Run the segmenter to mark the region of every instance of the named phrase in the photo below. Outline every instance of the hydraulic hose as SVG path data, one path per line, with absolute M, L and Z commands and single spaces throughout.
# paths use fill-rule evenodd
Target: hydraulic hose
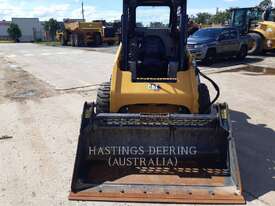
M 219 87 L 214 80 L 213 80 L 204 74 L 198 69 L 197 69 L 199 74 L 204 78 L 210 82 L 213 86 L 215 89 L 217 93 L 215 97 L 211 102 L 206 108 L 205 110 L 209 109 L 219 98 L 220 96 L 220 89 Z

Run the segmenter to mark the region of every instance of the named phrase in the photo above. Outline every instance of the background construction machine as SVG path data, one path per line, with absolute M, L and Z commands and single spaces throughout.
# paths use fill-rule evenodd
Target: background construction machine
M 275 8 L 273 2 L 273 7 L 262 8 L 258 7 L 246 8 L 237 8 L 232 10 L 232 26 L 237 27 L 244 34 L 249 34 L 252 38 L 253 42 L 249 51 L 250 54 L 260 54 L 266 51 L 270 50 L 275 49 Z
M 113 27 L 114 26 L 110 26 L 104 21 L 99 20 L 101 21 L 85 22 L 81 22 L 77 21 L 73 22 L 65 22 L 64 25 L 64 30 L 62 31 L 57 32 L 57 39 L 62 42 L 61 43 L 62 45 L 66 45 L 70 44 L 72 46 L 88 46 L 93 44 L 95 46 L 99 46 L 105 43 L 112 45 L 119 42 L 119 36 L 117 32 Z
M 219 96 L 219 87 L 210 79 L 200 72 L 186 48 L 188 16 L 186 12 L 187 8 L 187 0 L 123 0 L 122 33 L 122 44 L 119 48 L 115 60 L 111 81 L 104 83 L 99 87 L 96 103 L 85 103 L 82 116 L 82 120 L 70 195 L 69 200 L 90 200 L 152 202 L 201 203 L 229 203 L 234 204 L 244 203 L 234 140 L 232 133 L 229 110 L 226 104 L 214 104 Z M 202 76 L 210 81 L 217 91 L 216 97 L 211 101 L 207 86 L 199 81 Z M 144 18 L 143 14 L 150 14 L 150 18 Z

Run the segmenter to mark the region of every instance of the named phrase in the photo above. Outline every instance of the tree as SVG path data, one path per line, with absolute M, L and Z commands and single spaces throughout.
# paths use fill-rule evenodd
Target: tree
M 15 41 L 19 41 L 19 39 L 22 35 L 21 31 L 17 24 L 11 23 L 8 29 L 7 30 L 8 33 L 11 39 L 13 39 Z
M 210 13 L 205 12 L 201 12 L 197 14 L 195 19 L 194 19 L 196 23 L 201 24 L 209 24 L 212 16 Z
M 164 28 L 168 26 L 161 22 L 150 22 L 150 27 L 153 28 Z
M 272 1 L 270 0 L 263 0 L 259 5 L 260 8 L 266 8 L 270 6 L 272 6 Z
M 221 11 L 216 13 L 216 14 L 212 16 L 211 21 L 211 23 L 217 24 L 221 24 L 223 25 L 230 21 L 231 15 L 231 14 L 230 10 L 224 10 L 226 11 Z
M 49 33 L 51 40 L 54 41 L 56 34 L 56 32 L 60 27 L 57 21 L 58 20 L 56 20 L 52 18 L 51 19 L 50 18 L 48 22 L 47 20 L 44 24 L 44 30 Z

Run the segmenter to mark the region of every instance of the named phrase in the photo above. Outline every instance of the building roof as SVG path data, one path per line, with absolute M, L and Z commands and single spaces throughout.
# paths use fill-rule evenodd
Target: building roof
M 39 18 L 33 18 L 21 17 L 23 18 L 17 17 L 13 17 L 12 20 L 15 19 L 25 19 L 30 20 L 28 19 L 33 20 L 39 20 Z

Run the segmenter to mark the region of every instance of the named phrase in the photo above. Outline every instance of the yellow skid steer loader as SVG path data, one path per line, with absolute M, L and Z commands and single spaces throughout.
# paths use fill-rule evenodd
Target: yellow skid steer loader
M 242 193 L 242 189 L 234 140 L 232 135 L 230 118 L 227 104 L 214 104 L 219 96 L 219 87 L 210 79 L 201 73 L 186 48 L 187 30 L 188 17 L 186 13 L 187 4 L 186 0 L 123 0 L 122 29 L 122 43 L 117 53 L 110 82 L 103 83 L 98 90 L 96 103 L 85 103 L 83 113 L 74 171 L 69 200 L 111 201 L 184 203 L 217 203 L 238 204 L 245 203 Z M 211 102 L 208 87 L 200 82 L 200 77 L 204 77 L 210 81 L 217 91 L 217 96 Z

